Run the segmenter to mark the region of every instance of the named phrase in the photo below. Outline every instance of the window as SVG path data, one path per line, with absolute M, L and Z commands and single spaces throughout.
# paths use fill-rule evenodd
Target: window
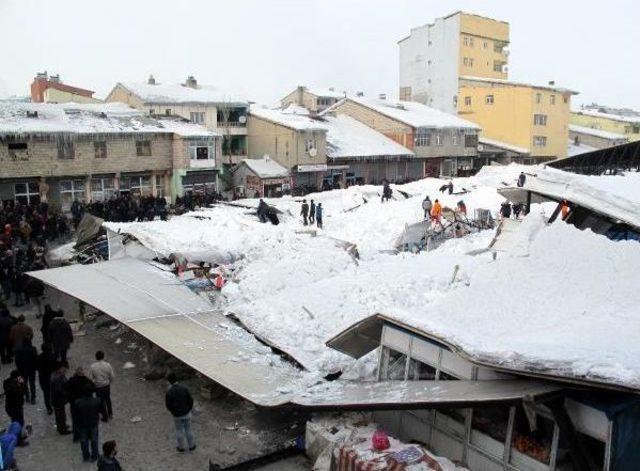
M 39 186 L 37 182 L 30 182 L 26 183 L 14 183 L 14 198 L 16 203 L 21 205 L 38 204 L 40 200 Z
M 110 200 L 111 196 L 115 194 L 114 182 L 113 178 L 92 178 L 91 183 L 91 201 L 105 201 Z
M 533 145 L 539 147 L 545 147 L 547 144 L 547 137 L 545 136 L 534 136 L 533 139 Z
M 536 103 L 539 104 L 542 102 L 542 94 L 540 93 L 536 93 L 535 100 Z
M 483 48 L 486 49 L 488 48 L 488 41 L 485 40 L 483 43 Z
M 314 138 L 308 138 L 310 139 L 305 139 L 305 150 L 308 154 L 312 149 L 316 149 L 316 142 Z
M 418 132 L 420 133 L 416 134 L 415 141 L 415 145 L 418 147 L 423 147 L 430 146 L 431 144 L 431 137 L 430 133 L 422 132 Z
M 172 114 L 172 110 L 170 109 L 165 109 L 165 115 L 170 115 Z
M 465 106 L 471 106 L 472 102 L 471 96 L 467 96 L 464 98 L 464 102 Z
M 435 380 L 436 376 L 436 369 L 430 365 L 427 364 L 414 359 L 410 359 L 409 367 L 408 380 Z
M 28 146 L 26 142 L 12 142 L 8 144 L 8 149 L 9 157 L 14 160 L 28 160 Z
M 75 155 L 74 141 L 70 137 L 66 136 L 62 136 L 57 139 L 57 143 L 58 159 L 74 159 Z
M 567 96 L 563 96 L 563 103 L 566 104 L 568 103 L 568 98 Z
M 551 105 L 555 105 L 556 101 L 556 97 L 555 94 L 551 94 L 550 97 L 550 103 Z
M 107 143 L 103 141 L 98 141 L 94 142 L 94 152 L 95 158 L 106 158 L 107 156 Z
M 457 95 L 454 95 L 453 98 L 453 106 L 456 107 L 457 107 L 458 99 Z
M 474 148 L 478 146 L 478 135 L 476 134 L 466 134 L 465 137 L 465 147 L 470 148 Z
M 464 46 L 468 46 L 469 44 L 469 38 L 466 36 L 463 37 L 463 42 Z
M 463 60 L 463 65 L 468 67 L 469 65 L 469 59 L 466 57 L 464 57 Z
M 190 118 L 191 122 L 196 124 L 200 124 L 204 123 L 205 112 L 190 112 Z
M 469 58 L 468 61 L 469 63 L 469 67 L 473 67 L 474 63 L 474 59 L 473 58 Z
M 61 206 L 64 211 L 69 211 L 73 202 L 76 201 L 85 202 L 85 180 L 77 179 L 79 180 L 62 180 L 59 184 L 61 200 Z
M 640 126 L 635 125 L 637 126 L 632 126 L 632 133 L 636 134 L 640 133 Z
M 189 155 L 191 160 L 202 161 L 206 160 L 215 161 L 215 148 L 213 144 L 203 142 L 203 143 L 192 145 L 189 148 Z
M 435 145 L 438 146 L 442 146 L 443 144 L 443 139 L 441 134 L 440 133 L 436 133 L 435 136 Z
M 496 61 L 494 61 L 494 63 L 493 68 L 495 72 L 501 72 L 503 71 L 503 67 L 505 64 L 504 62 Z
M 495 104 L 494 103 L 494 95 L 486 95 L 485 98 L 485 103 L 491 105 Z
M 534 114 L 534 125 L 546 126 L 547 122 L 547 115 L 541 114 Z
M 469 37 L 469 47 L 474 47 L 474 39 L 473 37 Z
M 147 140 L 143 141 L 136 141 L 136 152 L 137 156 L 151 156 L 151 142 Z
M 134 177 L 130 177 L 128 183 L 127 181 L 127 186 L 132 194 L 139 195 L 148 195 L 152 194 L 151 176 L 136 176 Z
M 459 137 L 457 132 L 455 131 L 453 131 L 452 134 L 452 145 L 455 146 L 459 145 Z

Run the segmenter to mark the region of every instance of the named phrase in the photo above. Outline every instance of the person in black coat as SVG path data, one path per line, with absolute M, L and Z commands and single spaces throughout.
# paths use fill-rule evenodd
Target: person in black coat
M 50 344 L 49 331 L 49 326 L 52 320 L 56 317 L 57 314 L 48 303 L 44 308 L 44 313 L 42 318 L 41 331 L 43 339 L 43 342 Z
M 93 391 L 89 389 L 85 389 L 80 398 L 76 399 L 74 406 L 76 413 L 76 417 L 73 425 L 74 433 L 74 437 L 77 434 L 80 440 L 82 454 L 84 461 L 96 461 L 98 457 L 99 429 L 99 420 L 103 405 L 101 400 L 93 395 Z M 89 451 L 89 444 L 92 449 Z
M 519 187 L 523 187 L 526 181 L 526 174 L 525 176 L 524 172 L 521 172 L 518 178 L 517 182 L 517 186 Z
M 13 352 L 10 339 L 10 335 L 11 329 L 15 323 L 15 319 L 10 314 L 6 306 L 0 306 L 0 359 L 3 364 L 7 364 L 12 362 Z
M 3 384 L 5 397 L 5 410 L 12 422 L 17 422 L 24 426 L 24 401 L 26 393 L 26 387 L 23 379 L 17 370 L 13 370 Z
M 190 451 L 193 451 L 196 447 L 191 428 L 191 413 L 193 406 L 193 399 L 188 389 L 177 381 L 175 374 L 170 373 L 167 378 L 171 385 L 165 396 L 165 403 L 167 410 L 173 415 L 176 432 L 177 445 L 177 449 L 180 453 L 185 451 L 185 438 Z
M 66 387 L 67 380 L 66 373 L 68 366 L 66 363 L 56 362 L 55 370 L 51 376 L 50 381 L 51 401 L 55 414 L 56 427 L 59 434 L 64 435 L 71 433 L 68 428 L 66 420 L 66 412 L 65 408 L 68 401 Z
M 53 411 L 51 399 L 51 376 L 56 369 L 56 362 L 52 352 L 51 344 L 43 343 L 41 347 L 41 352 L 38 356 L 37 361 L 37 366 L 39 383 L 42 390 L 47 413 L 51 415 Z
M 303 219 L 303 223 L 305 226 L 308 225 L 309 208 L 308 204 L 304 198 L 301 207 L 301 211 L 300 215 L 301 215 Z
M 31 404 L 35 404 L 36 400 L 36 393 L 35 380 L 37 368 L 37 363 L 38 355 L 37 350 L 32 344 L 31 338 L 27 337 L 22 342 L 20 346 L 15 351 L 15 359 L 16 367 L 25 384 L 25 392 L 28 400 L 30 400 Z
M 76 423 L 78 417 L 75 405 L 77 400 L 82 397 L 85 393 L 89 392 L 93 393 L 95 390 L 95 384 L 86 376 L 82 367 L 78 367 L 73 375 L 67 380 L 65 388 L 67 399 L 70 405 L 71 418 L 73 431 L 73 437 L 74 441 L 80 440 L 80 437 Z
M 54 318 L 50 322 L 48 327 L 49 339 L 53 347 L 54 358 L 63 362 L 67 362 L 67 352 L 73 340 L 73 334 L 70 325 L 64 318 L 64 314 L 61 309 Z

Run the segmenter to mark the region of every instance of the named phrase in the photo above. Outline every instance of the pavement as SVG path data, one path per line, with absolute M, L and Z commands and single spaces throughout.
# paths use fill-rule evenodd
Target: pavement
M 78 333 L 69 352 L 69 377 L 77 366 L 90 367 L 96 350 L 103 350 L 117 377 L 112 385 L 113 420 L 107 423 L 100 423 L 100 447 L 105 440 L 116 440 L 119 452 L 118 458 L 126 471 L 159 470 L 208 470 L 210 461 L 222 467 L 234 464 L 275 451 L 288 439 L 304 433 L 303 425 L 305 417 L 293 410 L 279 411 L 260 409 L 231 393 L 220 399 L 207 399 L 199 393 L 203 380 L 196 378 L 183 382 L 189 387 L 195 400 L 192 425 L 197 447 L 193 452 L 177 453 L 172 419 L 164 405 L 164 394 L 169 384 L 164 380 L 146 381 L 141 377 L 144 364 L 143 340 L 121 326 L 117 329 L 97 328 L 94 320 L 86 323 Z M 15 455 L 21 471 L 96 470 L 96 464 L 83 463 L 79 444 L 72 442 L 71 436 L 60 436 L 55 429 L 53 416 L 46 413 L 39 389 L 35 405 L 25 404 L 25 421 L 33 426 L 33 433 L 29 440 L 29 446 L 16 449 Z M 50 303 L 53 307 L 64 306 L 67 319 L 71 321 L 77 316 L 77 303 L 64 295 L 48 291 L 43 304 Z M 264 470 L 300 471 L 311 469 L 303 455 L 266 466 Z M 16 308 L 10 307 L 12 315 L 24 314 L 35 333 L 34 345 L 41 346 L 40 323 L 31 307 Z M 4 380 L 9 374 L 13 365 L 2 365 L 0 375 Z M 2 413 L 3 427 L 8 425 L 6 414 Z M 126 362 L 136 366 L 125 369 Z

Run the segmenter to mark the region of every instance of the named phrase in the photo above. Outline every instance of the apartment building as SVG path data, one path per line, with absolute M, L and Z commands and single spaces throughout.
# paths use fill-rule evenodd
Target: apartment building
M 35 103 L 67 103 L 71 102 L 78 103 L 98 103 L 101 101 L 93 97 L 94 92 L 90 90 L 64 84 L 60 78 L 59 74 L 53 75 L 49 75 L 46 71 L 37 74 L 30 86 L 31 92 L 31 100 Z
M 345 97 L 345 93 L 336 91 L 334 88 L 318 88 L 314 87 L 298 86 L 295 90 L 286 96 L 281 101 L 281 107 L 286 108 L 292 104 L 306 109 L 313 113 L 319 113 L 332 106 L 340 100 Z
M 308 191 L 321 190 L 324 175 L 329 169 L 327 162 L 326 129 L 320 121 L 311 117 L 308 110 L 295 105 L 291 105 L 284 109 L 271 109 L 252 104 L 248 117 L 248 130 L 249 148 L 253 158 L 261 158 L 266 155 L 283 167 L 291 172 L 293 187 Z
M 179 116 L 196 124 L 203 125 L 212 132 L 222 134 L 222 154 L 221 158 L 223 166 L 235 165 L 248 156 L 247 121 L 248 102 L 244 99 L 230 95 L 212 86 L 200 85 L 193 76 L 189 76 L 184 84 L 158 84 L 152 75 L 146 83 L 118 83 L 106 98 L 106 102 L 121 102 L 146 112 L 153 116 Z
M 400 98 L 420 102 L 449 113 L 458 113 L 482 127 L 481 137 L 525 149 L 535 162 L 564 157 L 567 151 L 570 97 L 577 92 L 555 86 L 551 81 L 547 86 L 509 81 L 509 23 L 459 11 L 428 24 L 412 29 L 409 36 L 399 41 Z
M 408 165 L 406 171 L 406 180 L 413 180 L 429 176 L 453 176 L 472 170 L 474 166 L 474 160 L 478 154 L 478 134 L 481 129 L 478 125 L 454 115 L 448 114 L 417 102 L 392 100 L 381 94 L 378 98 L 370 98 L 362 96 L 348 97 L 342 100 L 328 110 L 340 114 L 348 115 L 410 150 L 415 156 Z
M 640 112 L 634 112 L 631 110 L 619 110 L 595 105 L 579 110 L 571 111 L 571 124 L 594 129 L 625 136 L 630 141 L 636 141 L 640 140 Z
M 570 106 L 570 98 L 576 92 L 551 85 L 542 86 L 506 80 L 461 76 L 459 82 L 459 116 L 481 125 L 483 137 L 500 141 L 526 149 L 535 162 L 542 162 L 567 156 L 567 146 Z
M 219 170 L 218 157 L 222 138 L 201 126 L 174 119 L 160 120 L 152 118 L 123 104 L 54 104 L 5 102 L 0 104 L 0 200 L 13 200 L 25 204 L 46 201 L 53 206 L 67 211 L 74 200 L 87 202 L 108 199 L 116 193 L 163 196 L 171 201 L 193 187 L 192 181 L 205 179 L 215 187 Z

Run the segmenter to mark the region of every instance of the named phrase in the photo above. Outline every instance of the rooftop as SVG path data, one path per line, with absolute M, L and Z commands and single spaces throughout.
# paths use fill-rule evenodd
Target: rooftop
M 240 106 L 249 104 L 246 99 L 234 96 L 212 86 L 201 86 L 199 85 L 195 88 L 180 84 L 156 84 L 125 82 L 121 82 L 116 85 L 120 85 L 128 90 L 146 103 L 160 104 L 189 103 L 212 104 L 232 104 Z
M 413 156 L 413 152 L 389 138 L 358 121 L 346 115 L 339 115 L 335 116 L 323 115 L 327 129 L 327 154 L 328 158 L 357 157 L 396 156 Z
M 255 159 L 243 159 L 242 163 L 246 165 L 254 173 L 261 178 L 279 178 L 288 177 L 290 174 L 288 170 L 277 162 L 268 156 L 264 156 L 263 158 Z
M 308 110 L 299 106 L 293 104 L 284 109 L 273 109 L 258 105 L 252 105 L 249 111 L 250 115 L 299 131 L 326 131 L 326 128 L 321 121 L 310 117 Z
M 215 134 L 199 126 L 185 122 L 174 122 L 162 121 L 146 116 L 143 112 L 133 109 L 122 103 L 79 104 L 75 103 L 55 104 L 12 102 L 0 102 L 0 134 L 5 135 L 9 134 L 54 133 L 96 134 L 113 133 L 174 133 L 182 135 L 204 135 L 211 136 Z
M 629 140 L 626 136 L 622 134 L 605 131 L 589 127 L 570 124 L 568 129 L 572 132 L 590 135 L 606 139 L 620 139 Z
M 505 142 L 487 138 L 485 137 L 479 137 L 479 143 L 488 145 L 500 148 L 514 152 L 522 154 L 530 154 L 530 149 L 513 145 Z
M 463 128 L 467 129 L 480 130 L 480 127 L 476 124 L 458 117 L 435 109 L 417 102 L 375 98 L 361 97 L 348 97 L 347 99 L 415 128 Z M 339 106 L 341 101 L 329 109 Z
M 307 92 L 312 94 L 318 97 L 324 97 L 335 98 L 340 99 L 345 97 L 345 92 L 336 91 L 336 90 L 332 88 L 328 88 L 310 87 L 305 86 L 304 88 Z
M 559 93 L 577 95 L 579 92 L 570 89 L 548 85 L 541 85 L 524 82 L 503 79 L 479 77 L 475 76 L 459 76 L 460 80 L 464 80 L 478 82 L 491 83 L 521 87 L 525 87 L 543 90 L 554 91 Z
M 590 116 L 600 118 L 623 122 L 631 123 L 636 124 L 640 124 L 640 117 L 626 116 L 615 114 L 602 112 L 595 110 L 583 110 L 575 110 L 571 113 Z

